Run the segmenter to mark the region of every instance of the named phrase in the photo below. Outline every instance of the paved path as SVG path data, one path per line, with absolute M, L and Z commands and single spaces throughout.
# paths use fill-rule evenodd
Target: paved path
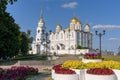
M 65 56 L 62 56 L 55 61 L 55 66 L 57 64 L 61 64 L 68 60 L 80 60 L 77 56 L 73 55 L 69 55 Z
M 49 80 L 51 76 L 51 73 L 49 72 L 50 73 L 46 72 L 41 72 L 40 74 L 31 78 L 26 79 L 29 80 Z

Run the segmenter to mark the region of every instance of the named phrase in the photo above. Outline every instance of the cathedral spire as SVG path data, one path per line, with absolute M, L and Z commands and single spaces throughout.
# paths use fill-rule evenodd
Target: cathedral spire
M 40 11 L 40 19 L 42 19 L 42 8 Z
M 38 22 L 43 23 L 44 23 L 44 21 L 42 15 L 42 8 L 40 11 L 40 21 Z

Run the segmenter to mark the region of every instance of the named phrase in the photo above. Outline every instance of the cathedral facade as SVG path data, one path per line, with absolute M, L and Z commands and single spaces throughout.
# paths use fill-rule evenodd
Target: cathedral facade
M 65 54 L 76 54 L 88 52 L 89 49 L 91 49 L 92 49 L 92 36 L 93 36 L 90 30 L 90 25 L 88 24 L 87 23 L 84 27 L 82 24 L 80 20 L 75 17 L 73 17 L 70 21 L 69 25 L 68 25 L 69 27 L 65 29 L 62 29 L 62 27 L 59 23 L 56 27 L 56 31 L 54 32 L 47 33 L 46 30 L 45 23 L 43 19 L 42 14 L 41 14 L 39 23 L 38 24 L 36 36 L 36 38 L 33 42 L 32 47 L 32 52 L 33 54 L 42 53 L 48 53 Z M 84 50 L 77 49 L 77 46 L 85 47 L 88 48 L 88 49 L 82 49 Z

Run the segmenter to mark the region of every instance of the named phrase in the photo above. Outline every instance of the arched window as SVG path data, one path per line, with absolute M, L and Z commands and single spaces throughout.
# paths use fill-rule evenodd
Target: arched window
M 61 32 L 61 39 L 63 39 L 63 34 Z
M 38 30 L 38 34 L 40 31 L 41 30 Z
M 56 35 L 56 39 L 58 39 L 58 35 Z
M 72 31 L 72 39 L 74 37 L 74 33 Z
M 77 26 L 77 29 L 79 29 L 79 26 Z
M 39 39 L 36 40 L 39 41 Z
M 72 44 L 71 49 L 74 49 L 73 45 Z

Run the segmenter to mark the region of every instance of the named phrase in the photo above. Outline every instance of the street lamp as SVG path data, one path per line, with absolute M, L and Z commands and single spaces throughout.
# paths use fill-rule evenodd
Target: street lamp
M 118 56 L 120 53 L 120 45 L 118 48 Z
M 100 36 L 99 37 L 99 43 L 100 55 L 101 57 L 101 39 L 102 35 L 105 35 L 105 30 L 102 31 L 104 32 L 101 32 L 95 31 L 96 35 Z
M 69 45 L 68 52 L 69 50 L 68 54 L 70 54 L 70 35 L 71 37 L 70 32 L 70 28 L 68 28 L 68 33 L 69 31 L 68 35 L 69 39 Z

